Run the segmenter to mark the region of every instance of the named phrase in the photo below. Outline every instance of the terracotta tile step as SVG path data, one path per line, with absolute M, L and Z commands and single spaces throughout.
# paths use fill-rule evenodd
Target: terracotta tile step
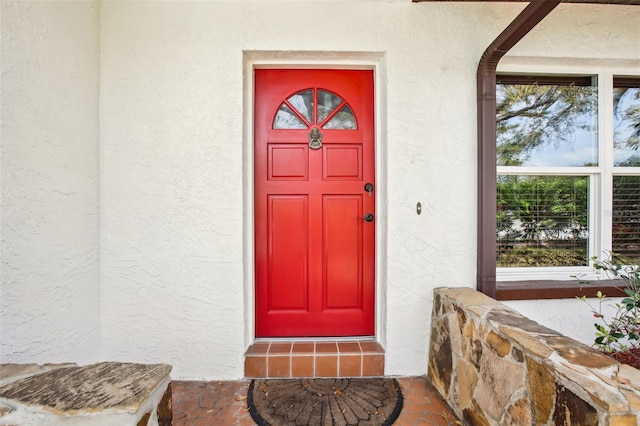
M 370 339 L 364 340 L 332 341 L 321 340 L 317 341 L 259 341 L 250 346 L 245 354 L 245 378 L 271 378 L 310 377 L 348 377 L 383 376 L 385 358 L 384 351 L 378 343 Z

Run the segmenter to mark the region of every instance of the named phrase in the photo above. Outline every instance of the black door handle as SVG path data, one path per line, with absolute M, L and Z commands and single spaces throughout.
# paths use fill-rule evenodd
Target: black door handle
M 359 219 L 363 219 L 366 222 L 372 222 L 374 219 L 374 215 L 371 213 L 367 213 L 363 216 L 365 217 L 359 217 Z

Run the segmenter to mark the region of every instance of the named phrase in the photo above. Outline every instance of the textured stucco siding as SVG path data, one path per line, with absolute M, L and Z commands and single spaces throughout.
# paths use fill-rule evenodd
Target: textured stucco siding
M 379 117 L 387 128 L 387 155 L 380 167 L 386 169 L 388 194 L 387 236 L 387 323 L 382 325 L 387 338 L 387 371 L 391 374 L 423 374 L 426 370 L 431 291 L 437 283 L 448 282 L 451 265 L 457 265 L 459 285 L 474 285 L 475 203 L 475 123 L 475 105 L 475 60 L 497 31 L 519 8 L 508 8 L 503 17 L 494 16 L 488 24 L 481 24 L 486 7 L 471 6 L 479 15 L 465 13 L 465 7 L 420 8 L 413 4 L 324 2 L 312 3 L 104 3 L 102 7 L 102 71 L 103 79 L 102 120 L 103 280 L 102 293 L 103 344 L 106 357 L 149 358 L 155 363 L 168 358 L 177 376 L 241 377 L 244 345 L 243 278 L 243 214 L 243 172 L 243 143 L 252 136 L 243 134 L 243 90 L 243 51 L 277 50 L 288 51 L 369 51 L 385 53 L 387 115 Z M 441 190 L 445 174 L 450 189 L 462 191 L 459 198 Z M 418 200 L 425 206 L 421 217 L 414 212 Z M 452 115 L 443 107 L 453 102 L 456 112 Z M 430 261 L 446 253 L 446 262 Z M 458 229 L 454 236 L 446 229 L 451 225 Z
M 509 56 L 523 56 L 567 59 L 571 58 L 628 59 L 640 60 L 640 13 L 637 6 L 568 4 L 562 4 L 551 13 L 509 52 Z
M 103 264 L 102 309 L 104 354 L 178 364 L 173 373 L 185 377 L 240 377 L 249 313 L 244 312 L 243 273 L 243 239 L 252 229 L 243 229 L 242 216 L 251 214 L 243 203 L 243 177 L 252 172 L 242 165 L 243 149 L 250 149 L 251 135 L 243 134 L 243 120 L 251 118 L 243 103 L 243 64 L 243 51 L 348 51 L 383 52 L 385 105 L 380 107 L 383 132 L 377 142 L 387 155 L 378 166 L 386 178 L 378 184 L 386 186 L 386 227 L 379 236 L 388 256 L 378 266 L 387 272 L 379 294 L 386 292 L 386 322 L 380 325 L 387 346 L 387 374 L 425 374 L 432 288 L 443 285 L 475 286 L 476 122 L 475 68 L 484 49 L 524 6 L 519 4 L 477 4 L 336 2 L 104 3 L 102 7 Z M 513 51 L 518 56 L 637 58 L 638 45 L 627 38 L 637 23 L 635 8 L 562 6 L 543 28 L 521 42 Z M 418 217 L 414 206 L 420 200 L 424 212 Z
M 306 52 L 305 64 L 334 57 L 340 65 L 350 62 L 337 52 L 361 52 L 377 64 L 378 221 L 378 298 L 383 300 L 376 330 L 386 349 L 386 374 L 395 375 L 426 374 L 433 288 L 445 286 L 475 287 L 476 239 L 476 66 L 483 51 L 525 5 L 517 3 L 426 2 L 240 1 L 106 1 L 98 3 L 3 2 L 2 153 L 2 341 L 16 348 L 11 360 L 48 360 L 65 355 L 61 348 L 14 330 L 19 318 L 24 330 L 55 341 L 67 350 L 66 362 L 79 355 L 110 360 L 172 364 L 174 378 L 235 379 L 243 375 L 243 353 L 252 336 L 252 257 L 251 78 L 245 75 L 249 61 L 263 52 L 281 51 L 283 58 Z M 562 5 L 512 50 L 511 59 L 522 63 L 528 57 L 640 60 L 640 36 L 636 6 Z M 28 123 L 14 132 L 8 113 L 23 121 L 34 114 L 38 127 Z M 24 63 L 30 73 L 12 72 L 6 62 Z M 32 84 L 39 88 L 28 103 L 20 92 Z M 46 36 L 36 31 L 43 22 L 52 26 Z M 8 107 L 11 99 L 27 111 Z M 416 215 L 416 202 L 422 202 L 422 215 Z M 29 112 L 33 104 L 47 109 Z M 95 117 L 98 95 L 100 124 Z M 58 341 L 71 334 L 79 339 Z M 98 259 L 100 275 L 99 296 L 97 282 Z
M 98 4 L 86 2 L 22 2 L 4 1 L 0 3 L 2 29 L 0 145 L 1 198 L 0 203 L 0 361 L 5 362 L 93 362 L 99 354 L 98 167 L 98 101 L 99 83 Z

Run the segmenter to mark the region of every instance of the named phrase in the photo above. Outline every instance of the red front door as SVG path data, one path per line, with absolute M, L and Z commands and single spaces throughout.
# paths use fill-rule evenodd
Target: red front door
M 255 204 L 256 337 L 353 336 L 374 334 L 375 262 L 375 181 L 373 72 L 368 70 L 272 70 L 255 70 L 255 128 L 254 132 Z

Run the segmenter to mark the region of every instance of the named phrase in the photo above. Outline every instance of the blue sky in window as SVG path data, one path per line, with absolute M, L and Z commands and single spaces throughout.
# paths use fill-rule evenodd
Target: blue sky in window
M 570 135 L 565 135 L 567 141 L 545 143 L 532 151 L 528 160 L 522 163 L 526 166 L 546 166 L 551 167 L 574 166 L 582 166 L 588 164 L 596 164 L 598 157 L 597 128 L 597 120 L 595 116 L 590 121 L 587 116 L 577 122 L 578 128 Z M 613 115 L 614 122 L 615 162 L 618 163 L 640 154 L 639 150 L 624 145 L 622 141 L 627 141 L 632 133 L 632 120 L 622 114 L 623 111 L 630 111 L 632 107 L 636 113 L 640 113 L 640 87 L 628 91 L 621 100 L 618 109 L 620 113 Z M 583 126 L 589 127 L 594 130 L 584 130 Z
M 544 144 L 533 150 L 529 159 L 522 164 L 528 166 L 564 167 L 571 166 L 582 166 L 588 164 L 596 164 L 598 160 L 598 155 L 597 132 L 595 124 L 594 130 L 590 131 L 582 129 L 576 129 L 574 133 L 568 136 L 566 141 L 554 142 L 549 142 Z

